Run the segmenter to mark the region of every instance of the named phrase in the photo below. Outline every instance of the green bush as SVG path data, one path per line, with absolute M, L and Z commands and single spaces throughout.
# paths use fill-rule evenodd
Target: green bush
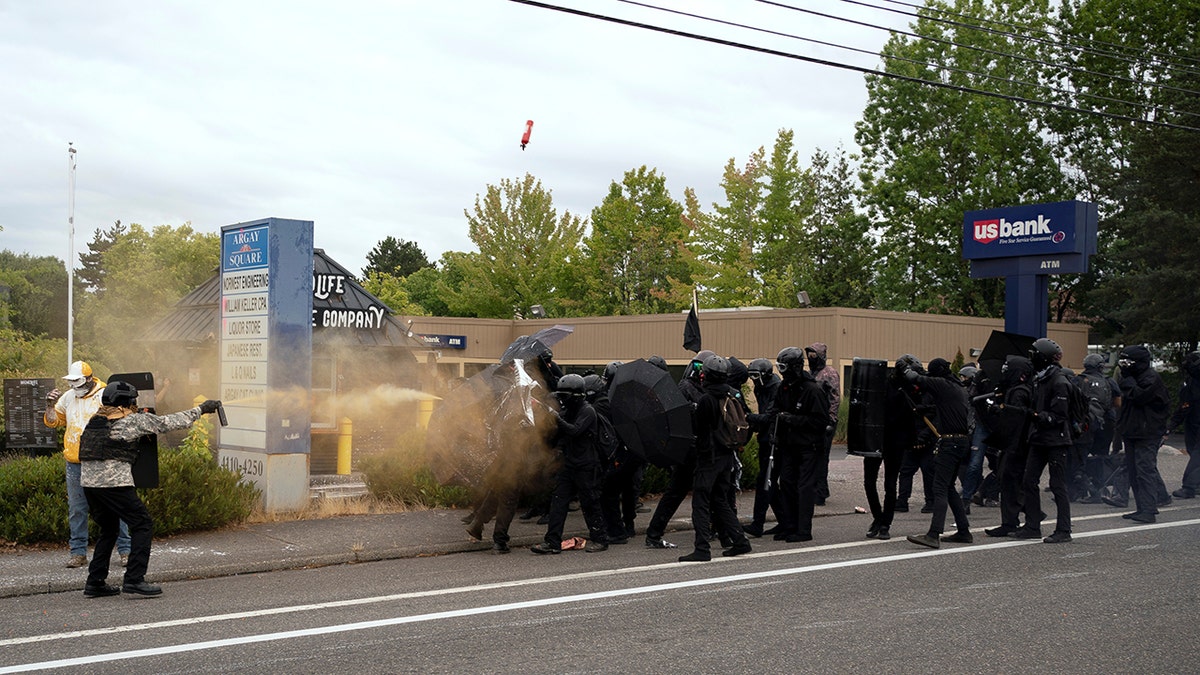
M 246 520 L 259 500 L 259 490 L 250 483 L 242 482 L 239 474 L 220 467 L 207 451 L 201 454 L 181 448 L 177 450 L 162 450 L 159 455 L 160 483 L 158 488 L 138 491 L 153 517 L 155 536 L 162 536 L 197 530 L 214 529 Z
M 213 529 L 245 520 L 258 501 L 258 489 L 249 484 L 240 482 L 240 476 L 218 466 L 207 449 L 205 429 L 195 429 L 179 449 L 160 449 L 159 461 L 160 487 L 138 491 L 154 521 L 154 535 L 163 536 L 191 530 Z M 13 457 L 0 462 L 0 539 L 22 544 L 45 542 L 67 542 L 69 534 L 64 465 L 61 455 L 33 458 Z M 98 533 L 93 522 L 91 527 L 93 539 Z
M 47 541 L 67 541 L 69 534 L 64 461 L 60 455 L 33 458 L 25 457 L 12 457 L 0 462 L 0 538 L 17 543 L 29 543 Z
M 460 486 L 444 486 L 438 483 L 424 457 L 425 431 L 418 429 L 399 436 L 395 447 L 383 453 L 366 457 L 358 463 L 370 494 L 377 499 L 397 501 L 409 505 L 450 508 L 467 507 L 471 502 L 471 490 Z

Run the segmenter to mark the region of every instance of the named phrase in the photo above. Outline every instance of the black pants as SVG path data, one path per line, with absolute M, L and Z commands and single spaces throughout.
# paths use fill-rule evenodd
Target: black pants
M 829 489 L 828 480 L 828 473 L 832 444 L 835 432 L 835 428 L 831 426 L 827 431 L 825 435 L 823 447 L 821 449 L 821 454 L 818 460 L 815 489 L 816 499 L 817 502 L 824 502 L 831 494 Z
M 1164 501 L 1162 494 L 1165 490 L 1162 479 L 1157 467 L 1158 438 L 1147 439 L 1125 439 L 1126 471 L 1136 504 L 1136 511 L 1145 514 L 1158 514 L 1157 504 Z
M 811 536 L 815 497 L 816 473 L 822 448 L 818 444 L 796 447 L 778 447 L 776 453 L 776 460 L 780 465 L 780 487 L 779 508 L 777 512 L 780 534 Z
M 634 458 L 629 458 L 607 472 L 602 480 L 601 501 L 605 521 L 610 539 L 633 535 L 639 491 L 635 485 L 635 480 L 642 463 Z
M 897 499 L 897 485 L 904 452 L 902 448 L 891 447 L 883 449 L 879 458 L 863 457 L 864 473 L 864 489 L 875 525 L 890 528 L 894 517 L 894 509 Z M 884 476 L 884 497 L 881 505 L 878 489 L 879 470 L 882 465 Z
M 1194 493 L 1200 493 L 1200 424 L 1186 424 L 1184 431 L 1185 446 L 1189 455 L 1189 460 L 1184 471 L 1182 481 L 1182 489 L 1190 490 Z
M 575 468 L 564 466 L 557 472 L 555 489 L 550 507 L 548 528 L 544 540 L 546 544 L 554 548 L 560 548 L 570 502 L 573 496 L 578 496 L 581 509 L 590 532 L 590 540 L 607 545 L 608 538 L 599 499 L 599 467 L 585 468 Z
M 720 532 L 734 544 L 746 543 L 746 538 L 728 496 L 731 489 L 735 459 L 732 455 L 722 454 L 697 463 L 694 475 L 692 494 L 692 519 L 695 536 L 695 547 L 697 551 L 710 552 L 709 542 L 714 522 L 719 524 Z
M 647 539 L 661 539 L 665 533 L 667 525 L 691 489 L 694 480 L 695 466 L 695 457 L 690 455 L 686 462 L 675 467 L 672 471 L 669 483 L 653 513 L 646 534 Z
M 933 459 L 934 465 L 933 490 L 933 510 L 928 535 L 936 537 L 944 531 L 946 511 L 948 506 L 952 513 L 959 531 L 969 531 L 969 525 L 961 495 L 954 485 L 959 473 L 959 468 L 968 458 L 970 451 L 970 441 L 965 435 L 960 437 L 944 437 L 940 439 Z
M 1028 457 L 1028 448 L 1022 443 L 1002 451 L 1000 457 L 1000 499 L 1001 525 L 1016 529 L 1020 524 L 1019 520 L 1024 501 L 1023 492 L 1023 480 L 1026 462 Z
M 767 508 L 771 508 L 775 512 L 778 520 L 778 493 L 779 463 L 771 461 L 772 441 L 764 441 L 760 434 L 758 448 L 758 461 L 759 467 L 756 482 L 756 486 L 751 525 L 757 527 L 761 527 L 765 524 Z
M 492 539 L 496 544 L 506 545 L 510 539 L 508 531 L 516 511 L 521 491 L 519 487 L 498 485 L 487 491 L 483 499 L 474 511 L 472 520 L 468 527 L 482 529 L 483 526 L 494 517 L 496 521 L 494 526 Z
M 153 526 L 151 517 L 134 487 L 100 488 L 85 487 L 84 491 L 91 516 L 101 530 L 95 545 L 92 559 L 89 565 L 87 583 L 96 586 L 105 584 L 108 575 L 111 555 L 119 533 L 120 520 L 127 523 L 131 539 L 131 548 L 123 579 L 123 583 L 134 584 L 144 581 L 150 556 Z
M 905 450 L 899 475 L 898 486 L 897 503 L 907 505 L 912 495 L 913 479 L 919 469 L 922 475 L 923 499 L 925 504 L 932 504 L 934 466 L 932 449 L 925 446 L 915 446 Z
M 1032 529 L 1040 529 L 1042 517 L 1039 483 L 1041 475 L 1048 464 L 1049 468 L 1049 486 L 1054 497 L 1057 513 L 1056 531 L 1071 532 L 1069 489 L 1067 483 L 1067 455 L 1071 450 L 1071 445 L 1055 446 L 1031 445 L 1025 467 L 1023 481 L 1023 507 L 1025 514 L 1025 526 Z

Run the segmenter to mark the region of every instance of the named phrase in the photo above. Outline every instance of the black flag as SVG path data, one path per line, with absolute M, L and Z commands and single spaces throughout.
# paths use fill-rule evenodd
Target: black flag
M 694 302 L 689 311 L 684 328 L 683 343 L 684 348 L 697 353 L 701 350 L 701 336 L 697 313 L 695 295 L 693 298 Z

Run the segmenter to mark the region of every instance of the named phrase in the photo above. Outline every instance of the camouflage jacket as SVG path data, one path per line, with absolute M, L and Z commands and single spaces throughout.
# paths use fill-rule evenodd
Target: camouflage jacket
M 110 438 L 121 441 L 132 442 L 144 436 L 188 427 L 202 415 L 198 407 L 164 416 L 147 413 L 134 413 L 112 421 L 109 434 Z M 128 461 L 103 457 L 92 457 L 85 447 L 82 452 L 81 471 L 81 486 L 91 488 L 131 487 L 134 485 L 132 474 L 132 464 Z

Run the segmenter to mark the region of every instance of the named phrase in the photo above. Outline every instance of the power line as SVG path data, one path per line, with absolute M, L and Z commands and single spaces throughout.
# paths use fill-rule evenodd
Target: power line
M 756 0 L 757 2 L 803 13 L 894 33 L 914 38 L 978 52 L 1022 61 L 1044 66 L 1050 66 L 1084 74 L 1104 76 L 1117 80 L 1144 86 L 1152 86 L 1199 96 L 1200 92 L 1181 88 L 1159 82 L 1145 82 L 1120 75 L 1095 73 L 1076 66 L 1061 64 L 1052 64 L 1026 56 L 960 43 L 954 41 L 919 34 L 828 14 L 771 0 Z
M 873 56 L 930 68 L 1039 89 L 1044 88 L 1051 91 L 1072 96 L 1089 98 L 1128 106 L 1145 108 L 1149 112 L 1165 112 L 1193 117 L 1200 117 L 1200 113 L 1184 111 L 1175 111 L 1162 105 L 1066 89 L 1049 84 L 1030 82 L 912 58 L 888 54 L 881 54 L 868 50 L 736 22 L 654 5 L 634 0 L 615 0 L 621 3 L 664 12 L 772 35 Z
M 983 22 L 1002 26 L 1016 30 L 1023 30 L 1042 34 L 1054 39 L 1063 37 L 1053 32 L 1024 25 L 984 18 L 979 18 L 936 7 L 919 5 L 901 0 L 881 0 L 889 3 L 917 9 L 923 9 L 945 15 L 973 21 Z M 1200 59 L 1189 57 L 1185 55 L 1172 55 L 1151 50 L 1144 50 L 1126 45 L 1092 38 L 1082 38 L 1085 42 L 1106 47 L 1118 49 L 1137 54 L 1144 54 L 1155 57 L 1168 68 L 1175 67 L 1184 68 L 1186 72 L 1198 72 L 1182 66 L 1174 66 L 1164 61 L 1170 59 L 1180 59 L 1200 64 Z M 1080 46 L 1079 49 L 1100 55 L 1109 55 L 1121 58 L 1129 58 L 1128 56 L 1102 50 L 1095 50 Z M 850 0 L 842 0 L 854 4 L 866 4 Z
M 561 6 L 535 0 L 509 0 L 515 3 L 617 24 L 765 54 L 862 73 L 869 75 L 995 98 L 1071 112 L 1093 115 L 1109 119 L 1187 131 L 1200 132 L 1200 128 L 1141 118 L 1011 95 L 881 71 L 825 59 L 821 59 L 689 32 Z

